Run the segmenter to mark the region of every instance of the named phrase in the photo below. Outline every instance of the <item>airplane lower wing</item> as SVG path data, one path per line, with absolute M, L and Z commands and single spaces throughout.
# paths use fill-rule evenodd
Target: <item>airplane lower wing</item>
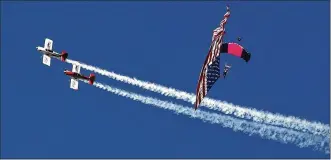
M 51 57 L 49 57 L 49 56 L 44 54 L 43 57 L 43 64 L 48 65 L 46 66 L 50 66 L 51 62 Z
M 79 84 L 77 79 L 71 78 L 70 88 L 75 89 L 73 90 L 78 90 L 78 84 Z

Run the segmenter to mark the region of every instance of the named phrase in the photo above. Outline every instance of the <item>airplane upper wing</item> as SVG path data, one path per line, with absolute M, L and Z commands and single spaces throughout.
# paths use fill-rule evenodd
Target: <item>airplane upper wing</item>
M 80 66 L 73 64 L 72 72 L 80 73 Z
M 71 88 L 75 90 L 78 90 L 78 83 L 79 85 L 78 80 L 71 78 L 70 87 Z
M 53 45 L 53 41 L 50 39 L 46 38 L 45 41 L 44 48 L 50 50 L 52 50 Z
M 49 56 L 44 54 L 43 57 L 43 64 L 48 65 L 46 66 L 50 66 L 51 62 L 51 57 L 49 57 Z

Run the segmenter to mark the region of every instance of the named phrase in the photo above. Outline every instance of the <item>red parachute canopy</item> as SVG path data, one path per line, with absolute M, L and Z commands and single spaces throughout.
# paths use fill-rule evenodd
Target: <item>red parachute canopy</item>
M 227 53 L 237 57 L 239 57 L 243 59 L 247 62 L 250 60 L 251 56 L 252 55 L 248 52 L 240 45 L 236 43 L 223 43 L 221 47 L 221 51 L 219 52 L 223 53 Z

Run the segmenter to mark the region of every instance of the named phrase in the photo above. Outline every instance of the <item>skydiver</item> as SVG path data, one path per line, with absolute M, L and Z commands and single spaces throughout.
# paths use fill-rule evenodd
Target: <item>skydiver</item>
M 231 67 L 230 65 L 225 64 L 225 67 L 223 73 L 223 77 L 225 78 L 228 72 Z

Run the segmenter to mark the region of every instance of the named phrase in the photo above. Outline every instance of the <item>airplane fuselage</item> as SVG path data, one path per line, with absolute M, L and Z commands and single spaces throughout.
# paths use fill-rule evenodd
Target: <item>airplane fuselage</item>
M 53 57 L 60 57 L 62 56 L 58 53 L 57 53 L 54 51 L 47 49 L 46 49 L 42 47 L 36 47 L 37 50 L 43 54 Z
M 80 79 L 89 80 L 89 78 L 79 73 L 74 72 L 66 70 L 65 69 L 64 74 L 65 74 L 70 77 L 77 79 Z

